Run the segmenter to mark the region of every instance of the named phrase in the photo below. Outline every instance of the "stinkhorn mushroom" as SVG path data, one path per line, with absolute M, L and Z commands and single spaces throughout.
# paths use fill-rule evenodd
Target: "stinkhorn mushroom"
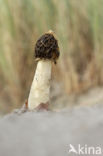
M 53 61 L 56 65 L 56 60 L 58 59 L 59 55 L 59 51 L 58 42 L 54 35 L 53 31 L 50 30 L 39 38 L 36 43 L 35 48 L 35 60 L 37 61 L 37 65 L 35 75 L 32 83 L 31 88 L 29 95 L 28 102 L 28 109 L 30 110 L 34 110 L 36 108 L 41 108 L 48 109 L 50 89 L 51 71 L 52 67 L 52 63 Z

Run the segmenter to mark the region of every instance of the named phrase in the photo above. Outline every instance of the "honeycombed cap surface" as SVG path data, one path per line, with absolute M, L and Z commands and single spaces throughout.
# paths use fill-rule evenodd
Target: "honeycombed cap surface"
M 53 60 L 56 64 L 56 61 L 58 58 L 60 54 L 59 49 L 58 42 L 52 33 L 47 33 L 43 35 L 37 40 L 35 47 L 35 58 L 38 59 L 49 59 Z

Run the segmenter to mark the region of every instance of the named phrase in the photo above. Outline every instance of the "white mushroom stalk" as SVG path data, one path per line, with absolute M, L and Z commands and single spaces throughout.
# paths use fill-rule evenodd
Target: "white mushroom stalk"
M 43 105 L 43 107 L 48 106 L 50 98 L 50 86 L 51 76 L 52 64 L 53 60 L 55 63 L 56 61 L 59 56 L 59 50 L 57 41 L 54 36 L 52 31 L 49 31 L 49 32 L 43 35 L 37 42 L 35 46 L 35 57 L 38 61 L 36 70 L 33 81 L 31 87 L 28 100 L 28 109 L 30 110 L 34 110 L 36 108 L 40 107 L 40 105 Z
M 42 60 L 38 62 L 35 75 L 33 80 L 29 96 L 28 101 L 28 107 L 31 111 L 32 110 L 38 106 L 38 105 L 42 103 L 47 104 L 49 101 L 50 88 L 51 72 L 51 61 L 47 60 L 43 61 L 45 60 Z

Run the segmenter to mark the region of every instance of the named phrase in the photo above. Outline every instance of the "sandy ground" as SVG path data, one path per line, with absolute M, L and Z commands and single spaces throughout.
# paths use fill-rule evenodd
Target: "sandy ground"
M 95 88 L 90 90 L 84 94 L 77 96 L 67 96 L 61 91 L 63 90 L 61 86 L 57 84 L 55 84 L 51 92 L 51 103 L 50 107 L 52 111 L 28 112 L 23 113 L 19 110 L 15 111 L 12 113 L 0 118 L 0 156 L 69 156 L 83 155 L 86 156 L 99 155 L 103 156 L 103 88 Z M 74 146 L 77 153 L 72 153 L 74 152 L 69 153 L 70 145 Z M 89 154 L 89 147 L 92 146 L 94 149 Z M 79 147 L 79 145 L 84 147 L 80 154 Z M 101 149 L 98 154 L 97 147 Z
M 82 155 L 97 155 L 96 153 L 85 154 L 83 149 L 83 153 L 79 154 L 69 153 L 70 145 L 70 144 L 74 146 L 78 153 L 78 145 L 89 147 L 94 146 L 95 148 L 95 152 L 98 145 L 100 147 L 102 151 L 99 155 L 103 156 L 103 105 L 101 104 L 95 104 L 97 105 L 87 106 L 83 106 L 73 107 L 59 112 L 47 111 L 36 112 L 16 113 L 12 113 L 8 115 L 3 117 L 0 121 L 0 156 L 66 156 L 71 155 L 69 156 Z

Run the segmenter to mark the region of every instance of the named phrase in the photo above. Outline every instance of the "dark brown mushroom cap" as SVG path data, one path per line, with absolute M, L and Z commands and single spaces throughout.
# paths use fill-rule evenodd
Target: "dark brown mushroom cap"
M 54 61 L 56 64 L 56 60 L 58 59 L 60 53 L 59 52 L 58 42 L 54 36 L 53 33 L 49 33 L 49 32 L 45 34 L 40 37 L 37 41 L 35 47 L 35 57 L 37 60 L 42 59 L 50 59 Z

